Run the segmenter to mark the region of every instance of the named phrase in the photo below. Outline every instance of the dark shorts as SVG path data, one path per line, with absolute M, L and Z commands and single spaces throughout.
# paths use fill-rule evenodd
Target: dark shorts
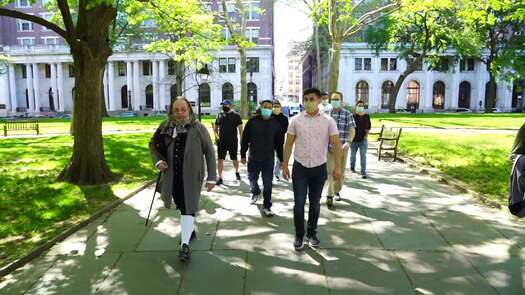
M 227 152 L 230 156 L 231 161 L 232 160 L 237 160 L 238 147 L 238 143 L 237 142 L 229 143 L 223 143 L 219 142 L 218 147 L 218 159 L 221 160 L 225 160 Z

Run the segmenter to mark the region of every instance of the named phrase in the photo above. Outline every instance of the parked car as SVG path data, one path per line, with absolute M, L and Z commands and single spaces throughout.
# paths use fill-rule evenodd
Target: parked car
M 120 117 L 135 117 L 139 115 L 135 112 L 129 111 L 125 112 L 124 112 L 120 114 Z
M 472 113 L 472 110 L 471 110 L 467 108 L 456 108 L 455 111 L 457 113 Z
M 67 118 L 69 119 L 73 116 L 70 114 L 62 114 L 56 117 L 59 118 Z
M 412 112 L 407 109 L 396 109 L 396 113 L 409 113 Z
M 492 112 L 495 113 L 502 113 L 502 111 L 498 108 L 492 108 Z M 484 109 L 483 112 L 486 112 Z

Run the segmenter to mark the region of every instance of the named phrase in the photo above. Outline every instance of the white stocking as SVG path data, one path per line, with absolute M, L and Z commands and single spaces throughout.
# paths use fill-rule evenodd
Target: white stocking
M 190 215 L 181 215 L 181 247 L 184 243 L 185 244 L 189 245 L 190 238 L 194 228 L 195 217 Z

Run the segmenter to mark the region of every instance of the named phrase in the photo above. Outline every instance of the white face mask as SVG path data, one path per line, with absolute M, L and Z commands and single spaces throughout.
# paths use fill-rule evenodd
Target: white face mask
M 365 110 L 365 108 L 361 106 L 357 106 L 359 107 L 356 107 L 356 112 L 361 113 L 363 113 Z

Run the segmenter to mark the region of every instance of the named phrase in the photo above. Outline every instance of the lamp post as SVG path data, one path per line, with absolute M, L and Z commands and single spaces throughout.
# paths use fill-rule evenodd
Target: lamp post
M 251 103 L 253 99 L 253 90 L 254 89 L 250 88 L 248 90 L 248 97 L 249 95 L 248 103 L 249 119 L 252 115 L 251 108 Z M 249 85 L 252 86 L 253 80 L 253 68 L 250 63 L 248 66 L 248 70 L 250 75 L 250 81 Z
M 208 65 L 204 65 L 205 66 L 198 71 L 199 78 L 200 76 L 201 84 L 204 83 L 205 83 L 208 81 L 210 72 L 208 68 Z M 198 107 L 198 118 L 200 122 L 201 120 L 201 105 L 200 88 L 201 86 L 199 85 L 198 104 L 197 109 Z

